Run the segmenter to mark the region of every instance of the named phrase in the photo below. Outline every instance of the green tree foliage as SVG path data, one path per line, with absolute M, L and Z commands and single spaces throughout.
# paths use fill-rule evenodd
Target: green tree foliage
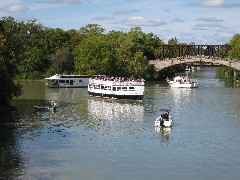
M 58 49 L 55 53 L 50 55 L 49 58 L 52 64 L 50 70 L 49 69 L 50 74 L 62 73 L 63 74 L 69 74 L 74 72 L 74 55 L 70 48 L 69 47 L 65 47 L 61 49 Z
M 81 34 L 79 31 L 72 29 L 67 31 L 69 37 L 69 41 L 68 46 L 70 47 L 71 51 L 74 50 L 77 45 L 81 42 L 85 35 Z
M 176 37 L 174 38 L 172 38 L 168 40 L 168 45 L 175 45 L 179 44 L 179 43 Z
M 92 35 L 88 35 L 77 47 L 76 50 L 75 69 L 77 73 L 82 74 L 87 74 L 91 75 L 96 74 L 108 74 L 107 70 L 110 69 L 111 63 L 112 57 L 111 59 L 112 54 L 111 49 L 106 38 L 106 35 L 101 34 L 103 35 L 90 34 Z
M 18 84 L 15 80 L 14 82 L 16 75 L 16 71 L 17 67 L 15 59 L 13 55 L 14 54 L 11 49 L 10 49 L 6 46 L 7 42 L 7 41 L 4 37 L 0 31 L 0 85 L 1 83 L 0 90 L 0 111 L 4 106 L 4 108 L 9 106 L 10 104 L 10 100 L 11 100 L 13 96 L 19 96 L 21 93 L 21 89 L 19 83 Z
M 30 79 L 39 79 L 43 78 L 43 74 L 46 70 L 48 66 L 48 62 L 47 55 L 44 50 L 45 49 L 35 48 L 37 47 L 32 47 L 25 52 L 25 58 L 23 62 L 21 63 L 23 68 L 22 71 L 23 74 L 25 78 Z
M 231 45 L 231 50 L 229 52 L 229 58 L 234 59 L 240 60 L 240 34 L 235 34 L 228 44 Z
M 81 34 L 86 35 L 94 34 L 97 35 L 99 34 L 100 35 L 104 33 L 105 31 L 106 30 L 99 25 L 97 24 L 89 24 L 84 27 L 81 27 L 79 31 Z
M 133 28 L 127 33 L 112 31 L 107 34 L 103 34 L 103 30 L 96 31 L 96 26 L 91 26 L 93 30 L 89 29 L 89 25 L 87 33 L 76 49 L 75 69 L 78 73 L 85 74 L 104 74 L 118 76 L 128 76 L 150 78 L 149 73 L 154 71 L 154 67 L 148 63 L 149 59 L 156 58 L 158 51 L 155 49 L 158 49 L 159 45 L 162 41 L 151 33 L 147 34 L 143 33 L 140 28 Z M 97 29 L 101 29 L 99 26 Z
M 11 17 L 3 17 L 1 21 L 0 19 L 0 31 L 4 37 L 5 41 L 5 45 L 8 49 L 8 50 L 11 54 L 11 58 L 15 59 L 15 60 L 17 63 L 22 61 L 24 58 L 24 52 L 26 48 L 27 36 L 27 28 L 24 22 L 20 22 Z
M 54 62 L 49 59 L 49 57 L 53 57 L 56 52 L 57 51 L 67 46 L 69 41 L 70 37 L 69 33 L 64 31 L 63 30 L 58 28 L 56 29 L 52 29 L 40 27 L 34 31 L 29 33 L 29 38 L 32 46 L 28 46 L 27 50 L 25 52 L 25 58 L 22 63 L 22 66 L 23 76 L 28 79 L 39 79 L 43 78 L 45 72 L 49 71 L 48 70 Z

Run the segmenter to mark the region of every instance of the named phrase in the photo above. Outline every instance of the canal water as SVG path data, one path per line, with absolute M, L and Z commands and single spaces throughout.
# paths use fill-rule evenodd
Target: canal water
M 145 97 L 143 101 L 123 100 L 103 100 L 89 97 L 85 88 L 53 89 L 47 88 L 43 82 L 23 82 L 25 93 L 20 97 L 12 101 L 18 110 L 11 113 L 0 114 L 0 179 L 84 179 L 116 180 L 129 179 L 133 180 L 152 179 L 239 179 L 240 173 L 240 88 L 226 85 L 223 80 L 217 78 L 215 74 L 215 68 L 205 67 L 188 75 L 197 80 L 201 85 L 196 89 L 185 89 L 171 88 L 164 82 L 146 82 Z M 172 128 L 161 128 L 155 129 L 154 124 L 155 119 L 160 115 L 160 108 L 169 108 L 174 121 Z M 51 100 L 56 100 L 59 106 L 56 113 L 46 112 L 35 112 L 33 106 L 46 104 Z

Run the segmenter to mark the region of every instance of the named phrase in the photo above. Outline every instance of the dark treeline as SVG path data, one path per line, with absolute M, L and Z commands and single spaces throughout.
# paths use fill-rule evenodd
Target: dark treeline
M 161 73 L 157 72 L 154 66 L 149 64 L 149 60 L 156 59 L 159 57 L 160 51 L 159 45 L 164 44 L 162 40 L 152 33 L 145 34 L 139 27 L 130 29 L 129 32 L 113 31 L 106 33 L 104 28 L 97 24 L 90 24 L 77 30 L 72 30 L 65 31 L 59 28 L 47 28 L 36 20 L 22 21 L 18 21 L 12 17 L 3 17 L 0 21 L 0 82 L 1 86 L 0 93 L 0 107 L 8 106 L 13 96 L 19 96 L 21 93 L 21 88 L 16 79 L 41 79 L 56 73 L 77 74 L 84 74 L 88 75 L 99 74 L 104 74 L 112 76 L 126 76 L 136 78 L 144 78 L 147 80 L 153 80 L 160 79 Z M 240 38 L 237 33 L 229 43 L 234 47 L 231 53 L 231 58 L 240 58 L 239 50 Z M 169 40 L 168 44 L 178 44 L 177 38 Z

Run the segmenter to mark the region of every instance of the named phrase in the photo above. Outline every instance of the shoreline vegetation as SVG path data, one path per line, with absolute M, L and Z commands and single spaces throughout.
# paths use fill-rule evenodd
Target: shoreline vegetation
M 175 73 L 176 68 L 167 68 L 159 72 L 155 69 L 154 65 L 148 63 L 150 60 L 159 58 L 161 54 L 160 45 L 165 44 L 160 38 L 152 33 L 144 33 L 140 27 L 131 28 L 128 32 L 116 31 L 113 30 L 108 32 L 100 25 L 96 24 L 89 24 L 84 27 L 80 27 L 79 30 L 71 29 L 66 31 L 60 28 L 52 28 L 46 27 L 35 19 L 26 21 L 19 21 L 11 17 L 3 17 L 0 20 L 0 81 L 1 85 L 0 104 L 0 109 L 4 109 L 4 107 L 11 107 L 11 101 L 13 97 L 17 97 L 21 95 L 22 91 L 19 81 L 24 80 L 29 80 L 42 81 L 44 77 L 49 77 L 54 74 L 83 74 L 87 75 L 104 74 L 111 76 L 126 77 L 131 77 L 137 79 L 143 78 L 148 81 L 162 80 Z M 240 35 L 236 34 L 228 43 L 232 48 L 229 53 L 229 58 L 240 59 Z M 172 45 L 187 44 L 178 42 L 177 38 L 173 38 L 168 40 L 167 44 Z

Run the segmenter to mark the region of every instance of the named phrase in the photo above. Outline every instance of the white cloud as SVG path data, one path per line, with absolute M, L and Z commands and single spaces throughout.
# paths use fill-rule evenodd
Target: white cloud
M 185 20 L 179 18 L 175 18 L 171 21 L 169 21 L 173 23 L 175 22 L 179 23 L 177 22 L 184 22 Z
M 203 6 L 214 7 L 220 7 L 224 5 L 224 0 L 206 0 L 202 1 L 202 3 Z
M 20 1 L 18 0 L 1 0 L 0 2 L 0 6 L 6 6 L 6 5 L 20 3 Z
M 220 32 L 218 33 L 219 37 L 229 38 L 233 37 L 234 34 L 229 32 Z
M 201 0 L 199 4 L 198 2 L 197 5 L 203 6 L 205 7 L 209 7 L 224 8 L 235 8 L 240 7 L 240 3 L 238 2 L 227 2 L 224 0 Z
M 113 14 L 118 15 L 124 15 L 132 13 L 137 13 L 141 11 L 135 9 L 133 10 L 128 10 L 124 9 L 126 10 L 118 10 L 114 12 L 113 13 Z
M 200 24 L 196 24 L 195 27 L 196 28 L 216 28 L 217 26 L 217 28 L 221 27 L 219 28 L 223 27 L 218 23 L 198 23 Z
M 223 22 L 224 20 L 223 19 L 219 19 L 214 17 L 209 17 L 211 18 L 198 18 L 197 20 L 205 22 Z
M 108 20 L 112 20 L 116 19 L 111 17 L 105 16 L 99 16 L 91 18 L 91 20 L 104 20 L 102 21 Z
M 124 19 L 116 22 L 116 24 L 122 24 L 134 27 L 152 27 L 161 26 L 167 23 L 165 23 L 165 22 L 159 19 L 147 19 L 140 16 L 136 16 L 128 19 Z
M 78 4 L 87 3 L 94 2 L 94 0 L 42 0 L 38 2 L 43 3 L 58 4 Z
M 2 11 L 9 13 L 25 12 L 29 11 L 31 9 L 29 8 L 28 7 L 23 5 L 19 3 L 15 3 L 17 4 L 10 4 L 1 8 Z

